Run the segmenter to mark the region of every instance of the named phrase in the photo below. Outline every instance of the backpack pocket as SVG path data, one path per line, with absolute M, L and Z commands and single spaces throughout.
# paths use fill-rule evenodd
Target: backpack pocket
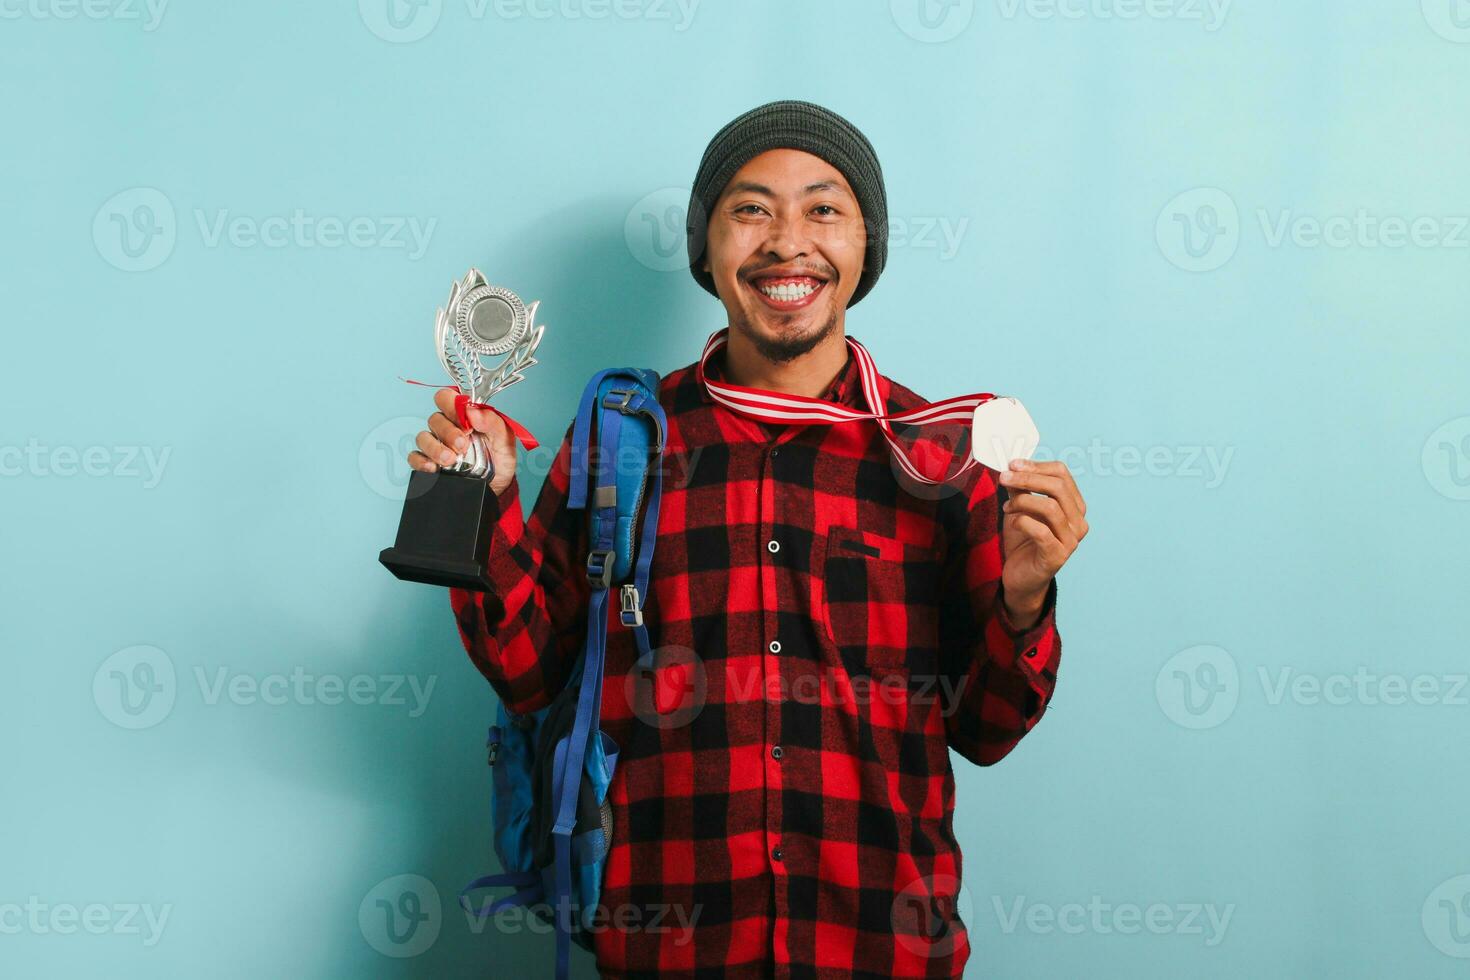
M 535 716 L 513 716 L 502 707 L 498 721 L 490 730 L 490 751 L 493 755 L 492 772 L 492 813 L 494 848 L 504 870 L 508 872 L 524 872 L 534 868 L 534 849 L 532 835 L 532 810 L 534 799 L 531 775 L 536 731 Z

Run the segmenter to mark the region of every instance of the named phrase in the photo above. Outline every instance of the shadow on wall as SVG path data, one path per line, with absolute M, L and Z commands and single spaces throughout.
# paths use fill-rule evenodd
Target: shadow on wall
M 389 521 L 363 530 L 361 546 L 343 561 L 375 563 L 354 606 L 368 615 L 326 641 L 351 644 L 362 653 L 348 669 L 366 674 L 405 674 L 438 679 L 421 717 L 373 711 L 300 715 L 297 729 L 275 729 L 260 750 L 274 765 L 317 783 L 327 769 L 337 776 L 327 790 L 358 798 L 365 816 L 348 878 L 323 885 L 320 895 L 339 911 L 341 951 L 335 976 L 542 976 L 549 970 L 555 944 L 539 922 L 532 932 L 524 916 L 471 925 L 457 903 L 458 889 L 479 874 L 500 870 L 490 845 L 489 776 L 484 757 L 484 735 L 497 707 L 492 690 L 467 659 L 458 637 L 445 589 L 397 582 L 373 560 L 396 532 L 397 510 Z M 538 318 L 549 324 L 538 363 L 514 391 L 521 404 L 535 403 L 523 416 L 544 444 L 547 463 L 572 419 L 584 382 L 601 367 L 649 366 L 664 374 L 696 359 L 706 335 L 724 324 L 723 308 L 696 285 L 685 269 L 656 270 L 637 257 L 624 230 L 632 196 L 605 195 L 567 206 L 529 227 L 495 232 L 496 248 L 517 242 L 514 259 L 495 269 L 481 266 L 492 283 L 508 284 L 528 301 L 542 300 Z M 529 510 L 544 478 L 544 466 L 524 477 L 521 493 L 522 506 Z M 596 977 L 591 955 L 574 947 L 574 976 Z M 437 903 L 421 882 L 400 875 L 422 875 L 438 892 Z M 414 951 L 437 926 L 437 935 L 420 951 Z

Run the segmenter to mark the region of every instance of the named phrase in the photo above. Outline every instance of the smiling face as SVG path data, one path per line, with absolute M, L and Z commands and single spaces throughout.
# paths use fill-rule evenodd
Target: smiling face
M 708 225 L 708 244 L 701 266 L 709 273 L 726 308 L 732 333 L 739 332 L 767 359 L 781 363 L 805 354 L 841 327 L 848 302 L 858 287 L 866 249 L 865 226 L 856 198 L 841 172 L 821 158 L 796 149 L 769 150 L 751 159 L 734 175 L 713 208 Z

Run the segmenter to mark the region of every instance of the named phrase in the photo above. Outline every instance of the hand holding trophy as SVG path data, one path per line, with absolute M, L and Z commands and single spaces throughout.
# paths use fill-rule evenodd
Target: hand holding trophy
M 436 353 L 456 388 L 440 390 L 435 399 L 443 411 L 430 420 L 430 431 L 421 433 L 395 546 L 380 553 L 380 562 L 401 579 L 480 590 L 488 587 L 484 564 L 497 510 L 490 481 L 495 472 L 485 435 L 471 426 L 468 414 L 473 407 L 495 413 L 526 443 L 530 435 L 487 403 L 494 395 L 524 378 L 523 371 L 538 362 L 534 355 L 546 328 L 533 324 L 539 302 L 527 306 L 510 290 L 489 285 L 479 270 L 471 269 L 462 280 L 453 284 L 447 305 L 437 311 L 435 322 Z M 480 358 L 508 355 L 495 369 L 487 370 Z M 456 455 L 452 447 L 464 442 L 464 450 Z

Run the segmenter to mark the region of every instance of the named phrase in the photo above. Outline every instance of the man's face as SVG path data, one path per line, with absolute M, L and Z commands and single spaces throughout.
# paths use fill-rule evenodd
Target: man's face
M 771 361 L 786 361 L 801 356 L 839 328 L 861 275 L 866 247 L 866 230 L 856 198 L 841 172 L 819 157 L 796 149 L 771 149 L 751 159 L 735 174 L 715 205 L 709 219 L 707 248 L 701 264 L 711 275 L 727 312 L 731 330 L 743 334 Z

